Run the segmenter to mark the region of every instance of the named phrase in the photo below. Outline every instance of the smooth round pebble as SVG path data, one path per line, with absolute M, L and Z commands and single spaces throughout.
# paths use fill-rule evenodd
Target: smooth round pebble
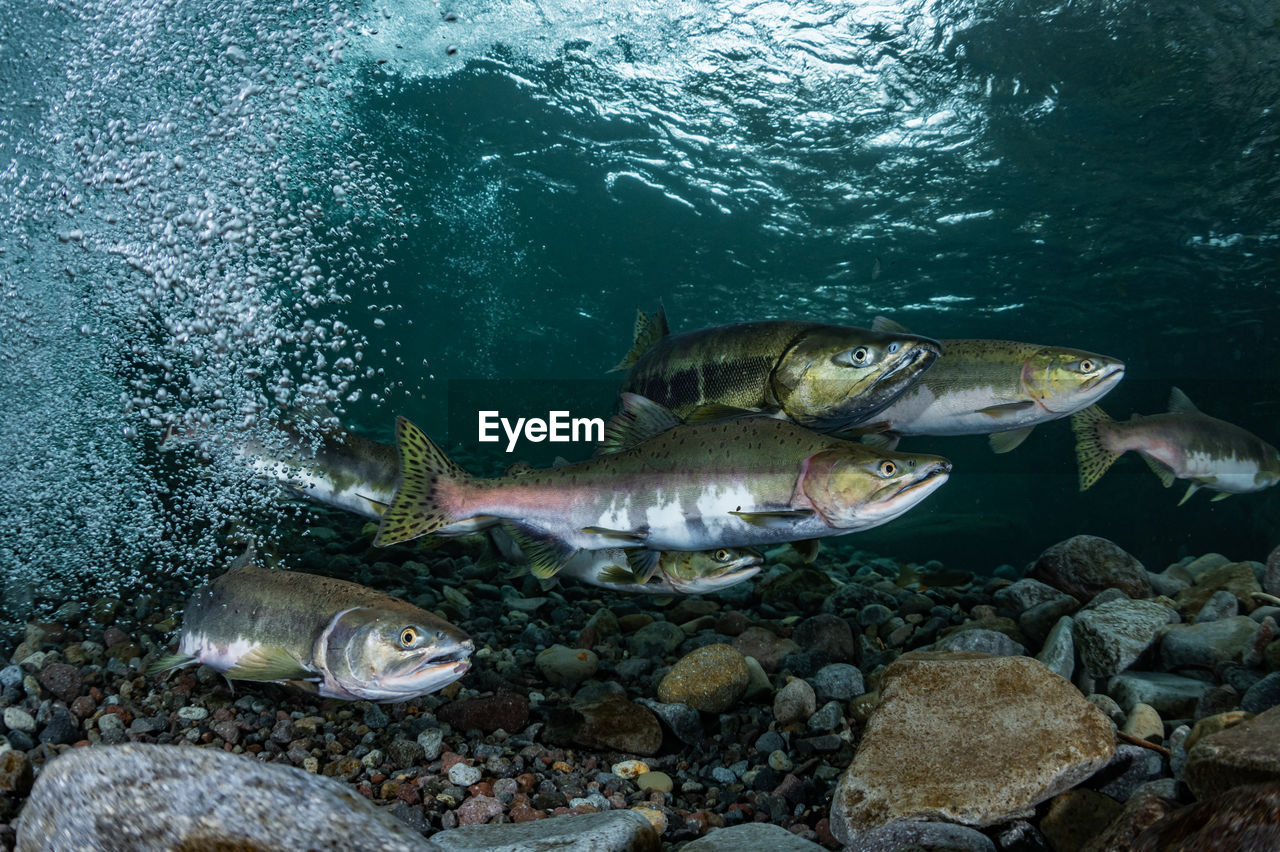
M 535 660 L 536 666 L 547 681 L 553 684 L 573 684 L 589 678 L 596 673 L 598 666 L 598 656 L 590 649 L 573 649 L 561 644 L 555 644 L 539 653 Z
M 636 779 L 636 784 L 641 791 L 651 791 L 665 793 L 670 793 L 673 789 L 674 783 L 671 777 L 662 771 L 650 771 L 640 775 Z
M 209 714 L 207 708 L 196 706 L 184 706 L 177 711 L 177 715 L 181 718 L 188 721 L 199 721 L 205 719 Z

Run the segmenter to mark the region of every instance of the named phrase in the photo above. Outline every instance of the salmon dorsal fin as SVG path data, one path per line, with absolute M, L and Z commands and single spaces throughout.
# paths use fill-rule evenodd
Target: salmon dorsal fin
M 670 333 L 664 307 L 660 306 L 651 316 L 638 308 L 634 331 L 633 346 L 620 362 L 609 371 L 612 372 L 626 370 L 633 366 L 645 352 Z
M 631 393 L 622 393 L 621 398 L 623 409 L 605 425 L 604 439 L 596 450 L 596 457 L 618 452 L 631 448 L 679 424 L 680 420 L 666 408 L 642 396 Z
M 876 316 L 873 320 L 871 330 L 878 332 L 900 334 L 910 334 L 909 330 L 898 322 L 883 316 Z
M 1180 413 L 1184 414 L 1199 413 L 1199 409 L 1195 406 L 1186 394 L 1177 387 L 1173 387 L 1171 390 L 1168 403 L 1168 410 L 1172 413 Z

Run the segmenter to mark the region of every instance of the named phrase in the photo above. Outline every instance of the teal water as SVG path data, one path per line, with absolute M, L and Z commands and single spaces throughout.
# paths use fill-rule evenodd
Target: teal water
M 3 334 L 0 587 L 8 602 L 146 585 L 151 572 L 208 573 L 227 525 L 279 515 L 270 494 L 224 459 L 191 471 L 155 449 L 159 434 L 172 423 L 223 432 L 285 404 L 324 399 L 360 432 L 389 440 L 396 414 L 411 416 L 471 464 L 496 470 L 511 459 L 466 427 L 481 403 L 520 417 L 568 406 L 578 416 L 608 415 L 636 309 L 664 304 L 676 330 L 769 317 L 863 324 L 882 313 L 933 337 L 994 337 L 1075 346 L 1124 358 L 1128 377 L 1103 403 L 1116 416 L 1160 411 L 1173 383 L 1208 412 L 1280 442 L 1280 352 L 1275 271 L 1280 267 L 1280 12 L 1272 2 L 863 2 L 336 4 L 320 12 L 292 4 L 97 2 L 24 4 L 0 21 L 0 330 Z M 940 452 L 956 462 L 951 482 L 902 521 L 843 543 L 979 571 L 1032 560 L 1045 546 L 1079 531 L 1111 537 L 1156 569 L 1188 553 L 1260 559 L 1280 540 L 1280 500 L 1274 492 L 1182 505 L 1131 457 L 1086 495 L 1077 494 L 1070 428 L 1053 422 L 1011 455 L 992 456 L 981 437 L 912 440 L 904 447 Z M 522 456 L 539 463 L 556 454 L 543 445 Z

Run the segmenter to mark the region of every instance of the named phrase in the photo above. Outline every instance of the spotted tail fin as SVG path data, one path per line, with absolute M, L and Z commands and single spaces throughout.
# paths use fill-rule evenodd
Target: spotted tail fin
M 1104 447 L 1099 437 L 1099 427 L 1113 421 L 1099 406 L 1095 405 L 1076 413 L 1072 417 L 1072 428 L 1076 438 L 1076 452 L 1079 470 L 1080 491 L 1087 490 L 1103 475 L 1121 454 L 1110 450 Z
M 391 503 L 383 515 L 374 546 L 385 547 L 429 534 L 459 519 L 452 517 L 441 501 L 441 486 L 470 478 L 465 472 L 453 462 L 420 430 L 406 418 L 400 416 L 397 421 L 397 438 L 400 456 L 400 480 Z

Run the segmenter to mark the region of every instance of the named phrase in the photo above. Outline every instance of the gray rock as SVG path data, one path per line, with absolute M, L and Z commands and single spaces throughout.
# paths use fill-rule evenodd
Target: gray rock
M 665 703 L 650 699 L 638 698 L 637 703 L 652 710 L 662 723 L 679 739 L 686 744 L 696 746 L 701 745 L 704 736 L 701 715 L 698 711 L 689 705 L 678 703 Z
M 1273 672 L 1255 683 L 1246 691 L 1241 701 L 1241 709 L 1254 714 L 1260 714 L 1280 704 L 1280 672 Z
M 1152 601 L 1119 599 L 1106 602 L 1094 608 L 1081 611 L 1074 616 L 1073 638 L 1078 656 L 1085 671 L 1095 677 L 1107 677 L 1118 673 L 1131 666 L 1154 641 L 1159 630 L 1168 623 L 1172 610 Z
M 1079 609 L 1080 603 L 1073 597 L 1063 594 L 1062 597 L 1042 602 L 1026 610 L 1018 616 L 1018 624 L 1024 635 L 1033 641 L 1042 642 L 1050 630 L 1064 616 L 1070 615 Z
M 1239 602 L 1235 595 L 1225 590 L 1220 590 L 1213 593 L 1193 619 L 1193 623 L 1199 624 L 1237 616 L 1239 611 Z
M 443 731 L 439 728 L 426 728 L 417 736 L 417 744 L 424 750 L 424 760 L 433 761 L 440 757 L 443 750 Z
M 632 656 L 658 660 L 675 651 L 686 638 L 682 629 L 677 625 L 670 622 L 659 620 L 643 626 L 628 638 L 628 650 Z
M 817 701 L 822 702 L 833 700 L 848 701 L 866 692 L 865 686 L 861 671 L 855 666 L 845 663 L 833 663 L 820 669 L 810 679 L 810 683 L 813 687 Z
M 1020 656 L 1026 654 L 1026 648 L 1003 633 L 983 628 L 956 631 L 935 643 L 936 650 L 953 651 L 970 651 L 1001 656 Z
M 1107 695 L 1099 693 L 1093 693 L 1086 696 L 1086 700 L 1095 706 L 1112 721 L 1118 725 L 1124 722 L 1126 717 L 1125 711 L 1120 706 L 1114 699 Z
M 847 838 L 838 837 L 846 846 L 859 852 L 897 852 L 904 849 L 925 849 L 936 852 L 997 852 L 994 843 L 982 833 L 962 825 L 924 820 L 899 820 L 870 830 L 852 834 Z
M 1244 652 L 1249 646 L 1259 626 L 1248 616 L 1236 616 L 1218 621 L 1192 624 L 1181 624 L 1170 627 L 1161 641 L 1160 654 L 1164 667 L 1171 670 L 1187 667 L 1212 669 L 1222 662 L 1240 662 Z
M 1171 674 L 1155 672 L 1124 672 L 1109 679 L 1107 683 L 1107 693 L 1112 696 L 1127 713 L 1138 703 L 1150 704 L 1164 719 L 1190 718 L 1194 713 L 1198 702 L 1212 684 L 1207 682 Z
M 713 830 L 703 837 L 689 843 L 683 847 L 683 852 L 818 852 L 824 848 L 817 844 L 803 839 L 780 826 L 767 823 L 749 823 L 741 825 Z
M 816 698 L 814 689 L 804 679 L 796 678 L 789 682 L 775 695 L 773 703 L 773 714 L 778 724 L 783 726 L 796 722 L 805 722 L 816 710 Z
M 827 733 L 835 731 L 839 728 L 844 719 L 844 704 L 839 701 L 833 700 L 826 703 L 808 718 L 806 727 L 810 733 Z
M 1030 576 L 1067 593 L 1083 602 L 1088 601 L 1104 589 L 1111 588 L 1122 589 L 1130 598 L 1145 598 L 1152 594 L 1147 572 L 1137 559 L 1109 540 L 1089 535 L 1079 535 L 1049 547 L 1039 558 L 1032 570 Z
M 1191 583 L 1188 579 L 1172 574 L 1167 570 L 1158 574 L 1148 572 L 1148 576 L 1153 592 L 1158 595 L 1174 598 L 1181 592 L 1190 587 Z
M 1078 604 L 1070 595 L 1035 579 L 1023 578 L 995 592 L 993 598 L 999 608 L 1015 617 L 1028 609 L 1047 602 L 1067 598 Z
M 111 827 L 111 848 L 120 852 L 148 852 L 155 849 L 248 848 L 285 851 L 290 849 L 437 852 L 441 847 L 427 840 L 343 784 L 280 763 L 267 763 L 217 750 L 189 747 L 132 744 L 73 749 L 50 761 L 38 778 L 18 824 L 18 852 L 78 852 L 101 847 L 103 826 Z
M 1070 680 L 1074 671 L 1075 663 L 1075 656 L 1073 634 L 1073 619 L 1069 616 L 1062 616 L 1049 632 L 1042 649 L 1035 657 L 1057 675 Z
M 1160 754 L 1150 749 L 1130 744 L 1119 744 L 1112 761 L 1088 781 L 1087 786 L 1121 802 L 1128 801 L 1143 784 L 1159 778 L 1163 772 L 1163 761 Z
M 601 813 L 565 816 L 522 823 L 466 826 L 434 834 L 431 839 L 441 852 L 657 852 L 661 847 L 658 835 L 646 817 L 634 810 L 615 810 Z

